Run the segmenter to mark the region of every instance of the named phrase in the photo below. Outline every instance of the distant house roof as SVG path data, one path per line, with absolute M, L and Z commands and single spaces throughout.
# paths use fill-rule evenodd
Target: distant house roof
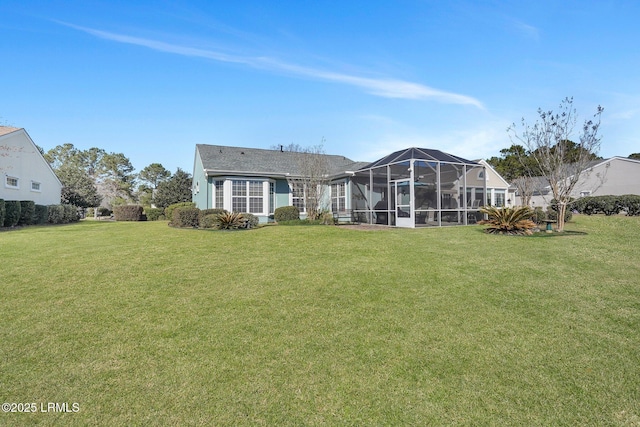
M 17 131 L 21 129 L 19 128 L 12 127 L 6 126 L 0 126 L 0 136 L 1 136 Z
M 196 148 L 205 170 L 208 175 L 225 174 L 239 174 L 253 176 L 289 176 L 294 177 L 303 175 L 300 169 L 298 160 L 302 153 L 287 151 L 238 147 L 215 145 L 197 144 Z M 330 176 L 342 175 L 347 172 L 359 169 L 367 163 L 363 162 L 356 162 L 343 156 L 323 154 L 328 163 Z
M 397 151 L 365 166 L 363 169 L 367 169 L 386 165 L 412 159 L 417 159 L 429 161 L 445 162 L 449 163 L 464 164 L 477 165 L 477 162 L 472 161 L 437 150 L 432 149 L 418 148 L 414 147 Z

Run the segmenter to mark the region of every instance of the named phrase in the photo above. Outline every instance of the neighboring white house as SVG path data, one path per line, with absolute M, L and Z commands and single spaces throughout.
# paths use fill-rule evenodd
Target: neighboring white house
M 0 126 L 0 180 L 0 199 L 20 201 L 31 200 L 40 205 L 60 204 L 62 184 L 40 152 L 33 141 L 24 129 L 4 126 Z
M 591 162 L 588 168 L 582 172 L 580 179 L 570 197 L 577 198 L 588 196 L 617 195 L 625 195 L 629 194 L 640 195 L 640 161 L 622 157 L 614 157 L 607 159 L 602 159 Z M 543 177 L 536 177 L 536 188 L 531 200 L 531 206 L 546 209 L 553 197 L 550 187 Z M 519 194 L 516 198 L 516 204 L 521 204 L 522 200 Z
M 504 206 L 511 207 L 515 205 L 516 203 L 515 189 L 510 187 L 509 183 L 488 163 L 484 160 L 475 160 L 480 164 L 484 166 L 487 176 L 486 184 L 487 186 L 486 204 L 491 206 L 504 207 Z M 469 176 L 467 180 L 469 183 Z

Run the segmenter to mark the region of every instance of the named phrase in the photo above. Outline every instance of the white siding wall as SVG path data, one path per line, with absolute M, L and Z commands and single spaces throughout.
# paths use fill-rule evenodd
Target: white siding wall
M 37 204 L 46 205 L 59 204 L 61 195 L 61 184 L 24 129 L 20 129 L 0 137 L 0 198 L 6 200 L 32 200 Z M 7 185 L 7 177 L 18 179 L 18 184 L 17 188 Z M 39 186 L 39 190 L 32 188 Z

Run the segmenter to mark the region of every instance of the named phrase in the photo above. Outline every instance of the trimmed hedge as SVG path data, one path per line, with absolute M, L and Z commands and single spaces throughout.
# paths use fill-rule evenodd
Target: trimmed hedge
M 155 221 L 160 220 L 162 216 L 164 219 L 164 209 L 162 208 L 145 208 L 144 211 L 148 221 Z
M 19 201 L 5 201 L 5 213 L 3 227 L 13 227 L 18 224 L 21 216 L 21 205 Z
M 139 205 L 121 205 L 114 207 L 114 217 L 116 221 L 139 221 L 143 220 L 143 207 Z
M 299 220 L 300 218 L 300 213 L 298 208 L 294 206 L 284 206 L 275 209 L 274 214 L 274 218 L 276 222 Z
M 173 213 L 174 209 L 182 207 L 188 207 L 195 208 L 195 203 L 191 202 L 179 202 L 181 203 L 176 203 L 168 206 L 165 208 L 164 213 L 165 217 L 169 219 L 171 221 L 173 218 Z
M 26 201 L 20 201 L 21 209 L 21 213 L 18 225 L 30 225 L 34 223 L 35 209 L 35 202 L 28 200 Z
M 4 199 L 0 199 L 0 227 L 3 226 L 4 222 L 5 212 L 5 203 Z
M 61 204 L 59 205 L 49 205 L 48 208 L 47 222 L 54 224 L 64 224 L 79 221 L 80 218 L 76 207 L 72 205 L 66 204 Z
M 35 205 L 34 210 L 34 219 L 33 223 L 39 225 L 45 224 L 47 222 L 48 218 L 48 207 L 44 205 Z
M 187 206 L 183 207 L 177 207 L 173 210 L 172 215 L 172 219 L 169 225 L 176 227 L 198 227 L 199 209 L 194 207 Z
M 588 215 L 597 214 L 604 214 L 608 216 L 618 214 L 624 211 L 630 216 L 635 216 L 640 215 L 640 195 L 622 195 L 618 196 L 610 195 L 604 196 L 591 196 L 583 197 L 572 202 L 571 207 L 580 213 Z
M 64 223 L 64 207 L 61 205 L 49 205 L 48 208 L 48 217 L 47 222 L 54 224 L 60 224 Z

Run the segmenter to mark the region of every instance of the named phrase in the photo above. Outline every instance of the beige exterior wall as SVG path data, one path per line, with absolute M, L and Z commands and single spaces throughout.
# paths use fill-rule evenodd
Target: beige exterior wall
M 60 204 L 62 185 L 29 136 L 24 129 L 18 129 L 4 134 L 0 133 L 0 198 L 6 200 L 31 200 L 40 205 Z M 17 186 L 12 185 L 17 179 Z
M 640 195 L 640 161 L 619 157 L 614 157 L 594 167 L 583 176 L 571 196 L 575 198 L 587 195 L 618 195 L 633 194 Z
M 571 195 L 574 199 L 586 196 L 615 195 L 635 194 L 640 196 L 640 161 L 619 157 L 613 157 L 613 158 L 605 160 L 598 164 L 582 175 L 580 180 L 574 189 Z M 553 196 L 550 192 L 545 195 L 537 195 L 533 196 L 531 206 L 546 209 L 553 198 Z M 519 196 L 516 201 L 521 204 L 521 199 Z
M 515 192 L 509 190 L 509 185 L 485 160 L 480 160 L 477 162 L 484 166 L 487 176 L 487 197 L 493 206 L 498 206 L 502 200 L 504 202 L 504 206 L 514 206 L 515 202 Z M 481 186 L 484 184 L 478 176 L 475 168 L 473 171 L 467 174 L 467 186 Z

